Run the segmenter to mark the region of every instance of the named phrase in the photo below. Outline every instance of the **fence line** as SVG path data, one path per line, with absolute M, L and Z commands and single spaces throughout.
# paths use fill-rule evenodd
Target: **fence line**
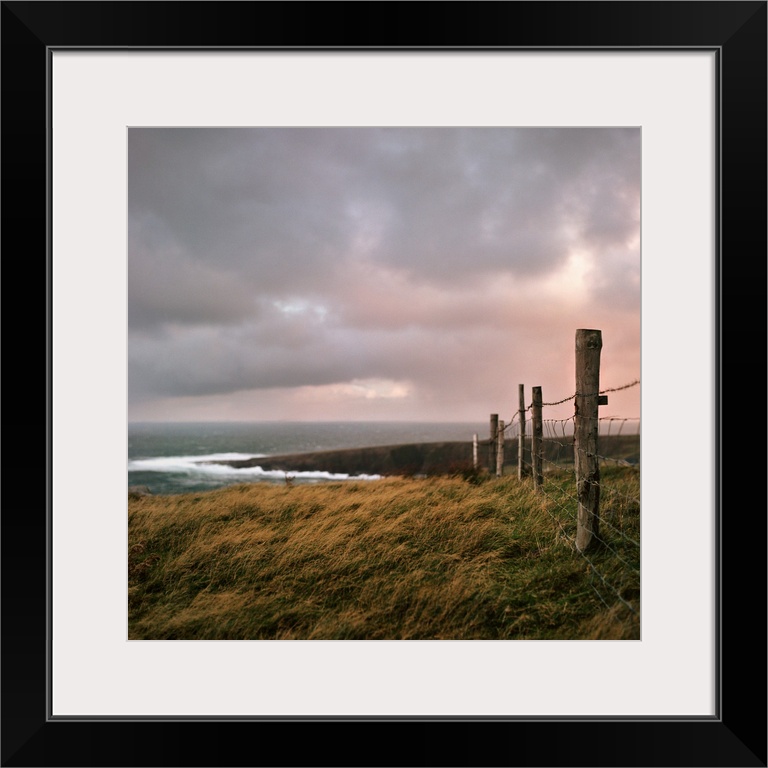
M 547 500 L 543 507 L 557 525 L 558 537 L 587 563 L 592 590 L 607 608 L 621 607 L 639 617 L 640 575 L 640 483 L 639 452 L 636 459 L 629 451 L 634 447 L 626 439 L 639 437 L 640 417 L 598 417 L 596 407 L 607 404 L 607 394 L 629 389 L 640 384 L 640 378 L 611 388 L 599 388 L 599 358 L 602 340 L 600 331 L 577 330 L 577 391 L 560 399 L 542 402 L 541 387 L 535 387 L 531 404 L 525 405 L 523 385 L 519 385 L 520 406 L 507 421 L 498 421 L 489 441 L 489 470 L 502 477 L 504 462 L 498 451 L 492 463 L 491 452 L 503 450 L 505 436 L 517 449 L 518 480 L 525 481 L 532 478 L 535 489 Z M 560 405 L 574 400 L 574 417 L 542 420 L 540 409 Z M 612 456 L 599 444 L 601 439 L 619 451 L 626 446 L 622 456 Z M 624 432 L 629 423 L 636 423 L 637 432 Z
M 504 433 L 502 438 L 520 446 L 519 440 L 521 433 L 525 440 L 526 451 L 530 445 L 533 426 L 533 419 L 526 419 L 522 430 L 518 411 L 508 420 L 499 420 L 496 414 L 492 415 L 491 431 L 496 431 L 497 439 L 478 440 L 478 444 L 488 447 L 488 467 L 495 467 L 497 459 L 495 448 Z M 567 425 L 574 422 L 574 416 L 560 419 L 542 419 L 543 439 L 549 447 L 556 445 L 566 453 L 574 451 L 574 434 L 567 431 Z M 621 437 L 623 426 L 628 422 L 640 422 L 640 417 L 599 417 L 598 422 L 608 424 L 608 431 L 598 433 L 601 438 Z M 610 462 L 623 467 L 631 468 L 639 472 L 638 465 L 620 457 L 613 457 L 597 452 L 594 456 L 604 462 Z M 614 422 L 620 422 L 618 432 L 612 433 L 611 426 Z M 635 437 L 640 432 L 631 434 L 625 432 L 625 436 Z M 564 459 L 565 462 L 572 462 L 574 458 Z M 531 469 L 531 462 L 525 462 L 526 466 Z M 528 405 L 525 410 L 530 410 L 532 406 Z

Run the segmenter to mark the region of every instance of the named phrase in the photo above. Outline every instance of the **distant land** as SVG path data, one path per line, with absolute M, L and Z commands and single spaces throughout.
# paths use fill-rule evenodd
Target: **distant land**
M 266 470 L 293 472 L 322 471 L 355 475 L 432 475 L 449 474 L 473 462 L 473 441 L 404 444 L 278 455 L 238 460 L 223 460 L 209 462 L 239 468 L 258 466 Z M 600 436 L 598 453 L 610 460 L 637 465 L 640 461 L 640 435 L 635 435 Z M 573 459 L 573 446 L 571 437 L 560 440 L 544 439 L 543 444 L 545 462 L 555 462 L 568 465 Z M 505 442 L 505 467 L 518 465 L 518 439 Z M 488 439 L 479 441 L 478 462 L 481 467 L 488 467 Z M 530 440 L 525 450 L 530 451 Z

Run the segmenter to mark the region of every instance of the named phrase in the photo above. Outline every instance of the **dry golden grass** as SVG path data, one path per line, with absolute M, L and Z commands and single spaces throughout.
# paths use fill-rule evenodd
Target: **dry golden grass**
M 515 478 L 490 479 L 479 483 L 448 477 L 305 485 L 249 484 L 204 493 L 174 496 L 142 496 L 129 499 L 129 638 L 134 639 L 454 639 L 638 639 L 638 617 L 617 600 L 607 607 L 596 595 L 590 566 L 570 545 L 551 501 Z M 618 536 L 612 547 L 592 555 L 593 561 L 622 591 L 628 587 L 625 565 L 615 558 Z M 637 530 L 640 510 L 623 505 L 621 525 Z M 612 518 L 618 529 L 618 511 Z

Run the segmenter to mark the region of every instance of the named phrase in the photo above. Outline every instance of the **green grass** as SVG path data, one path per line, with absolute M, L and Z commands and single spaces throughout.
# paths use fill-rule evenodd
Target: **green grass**
M 547 476 L 543 492 L 535 493 L 530 480 L 518 481 L 517 477 L 477 478 L 466 472 L 453 477 L 394 478 L 378 481 L 299 485 L 247 484 L 205 493 L 175 496 L 136 496 L 129 498 L 128 606 L 130 639 L 327 639 L 486 639 L 639 639 L 639 478 L 636 469 L 603 468 L 599 548 L 585 556 L 573 549 L 576 513 L 573 473 Z

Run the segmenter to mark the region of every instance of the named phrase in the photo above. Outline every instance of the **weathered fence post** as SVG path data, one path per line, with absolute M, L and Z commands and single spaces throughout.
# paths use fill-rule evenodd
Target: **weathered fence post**
M 498 428 L 498 414 L 490 414 L 490 438 L 489 443 L 488 466 L 489 472 L 492 472 L 495 466 L 496 458 L 496 443 Z
M 503 473 L 504 453 L 504 421 L 500 419 L 498 426 L 496 462 L 496 476 L 501 477 Z
M 524 384 L 519 384 L 519 419 L 520 425 L 518 455 L 518 478 L 520 479 L 529 474 L 529 469 L 526 465 L 524 460 L 525 454 L 525 424 L 526 420 L 525 413 L 525 407 Z
M 539 386 L 532 388 L 532 434 L 531 451 L 533 471 L 534 488 L 538 490 L 543 483 L 543 447 L 542 438 L 543 434 L 542 415 L 542 388 Z
M 577 550 L 584 551 L 595 545 L 599 532 L 599 512 L 600 480 L 598 458 L 598 434 L 599 374 L 602 339 L 600 330 L 580 329 L 576 331 L 576 385 L 574 431 L 574 455 L 577 486 L 578 510 L 576 544 Z
M 476 432 L 473 436 L 473 466 L 476 470 L 478 467 L 478 435 Z

